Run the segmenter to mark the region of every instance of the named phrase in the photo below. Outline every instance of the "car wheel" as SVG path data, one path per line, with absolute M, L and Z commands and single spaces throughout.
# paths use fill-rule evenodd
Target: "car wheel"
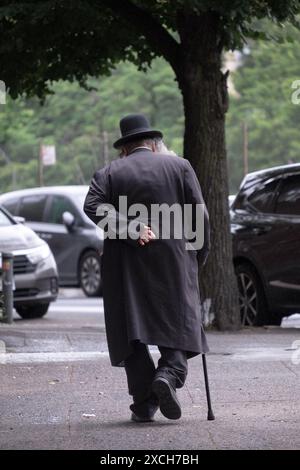
M 47 312 L 49 307 L 49 303 L 44 303 L 42 304 L 38 304 L 26 305 L 16 306 L 15 308 L 17 312 L 22 318 L 27 319 L 40 318 L 44 316 Z
M 101 267 L 101 258 L 96 251 L 87 251 L 82 257 L 80 263 L 79 269 L 79 273 L 80 285 L 82 289 L 87 297 L 99 297 L 102 293 Z
M 235 270 L 237 278 L 239 294 L 239 302 L 242 326 L 248 325 L 251 326 L 259 326 L 265 324 L 266 320 L 268 316 L 266 299 L 261 282 L 254 268 L 248 264 L 244 263 L 237 266 Z

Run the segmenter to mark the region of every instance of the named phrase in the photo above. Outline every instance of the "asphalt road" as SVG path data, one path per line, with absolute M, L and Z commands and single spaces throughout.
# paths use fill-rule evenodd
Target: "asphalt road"
M 13 325 L 0 325 L 0 371 L 1 377 L 0 400 L 0 449 L 244 449 L 300 449 L 300 415 L 299 390 L 300 362 L 300 334 L 297 328 L 249 328 L 237 333 L 207 332 L 211 353 L 207 356 L 213 403 L 216 419 L 213 423 L 206 420 L 206 406 L 201 361 L 199 357 L 189 361 L 189 375 L 185 387 L 177 392 L 183 408 L 183 418 L 178 421 L 168 421 L 158 411 L 156 423 L 138 425 L 130 422 L 128 406 L 130 401 L 123 369 L 110 367 L 105 336 L 102 299 L 85 299 L 80 292 L 67 290 L 52 307 L 43 319 L 27 321 L 16 318 Z M 159 355 L 153 346 L 152 351 L 155 361 Z M 294 317 L 294 326 L 299 326 L 298 318 Z

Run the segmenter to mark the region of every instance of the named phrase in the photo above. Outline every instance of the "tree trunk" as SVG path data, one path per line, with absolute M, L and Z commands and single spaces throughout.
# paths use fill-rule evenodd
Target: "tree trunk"
M 185 18 L 181 25 L 181 65 L 177 73 L 177 78 L 183 97 L 185 118 L 184 155 L 190 161 L 199 179 L 210 216 L 211 232 L 211 250 L 207 263 L 200 273 L 199 278 L 202 300 L 211 299 L 211 306 L 210 310 L 214 315 L 217 326 L 221 329 L 237 329 L 240 325 L 237 285 L 232 260 L 232 245 L 230 231 L 228 195 L 228 178 L 225 141 L 225 115 L 228 107 L 227 78 L 221 71 L 222 47 L 216 18 L 209 14 L 199 17 Z

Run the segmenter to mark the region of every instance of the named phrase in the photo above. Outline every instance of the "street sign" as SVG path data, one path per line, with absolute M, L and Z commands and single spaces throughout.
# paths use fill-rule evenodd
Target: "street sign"
M 41 161 L 43 166 L 50 166 L 55 164 L 56 162 L 56 149 L 54 145 L 41 145 Z

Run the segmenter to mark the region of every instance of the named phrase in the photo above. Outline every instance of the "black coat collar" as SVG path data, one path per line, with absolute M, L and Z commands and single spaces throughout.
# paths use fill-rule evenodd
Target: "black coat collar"
M 145 152 L 152 152 L 152 150 L 147 148 L 143 148 L 145 147 L 141 148 L 137 148 L 135 149 L 129 154 L 127 155 L 129 156 L 136 153 Z

